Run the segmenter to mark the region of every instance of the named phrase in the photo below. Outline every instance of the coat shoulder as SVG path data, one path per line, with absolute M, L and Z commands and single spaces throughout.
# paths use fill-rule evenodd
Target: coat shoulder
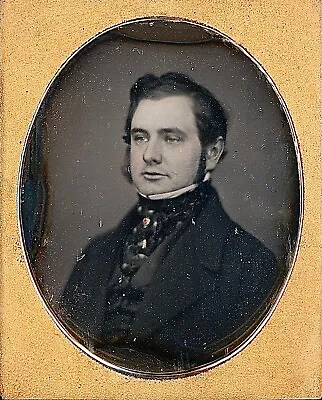
M 261 263 L 263 262 L 276 263 L 276 258 L 273 252 L 268 248 L 258 239 L 250 233 L 246 231 L 237 224 L 233 222 L 230 228 L 227 233 L 226 242 L 226 250 L 229 256 L 233 257 L 237 257 L 242 262 L 247 262 L 256 260 Z
M 262 242 L 239 226 L 236 223 L 233 231 L 227 238 L 225 253 L 223 264 L 228 277 L 235 277 L 231 279 L 235 284 L 236 296 L 238 295 L 239 299 L 236 303 L 239 309 L 243 310 L 242 314 L 249 315 L 254 312 L 256 308 L 269 302 L 268 298 L 276 292 L 280 278 L 280 272 L 277 260 L 273 252 L 265 246 Z
M 222 206 L 216 191 L 214 195 L 200 215 L 197 221 L 196 227 L 193 231 L 191 241 L 195 244 L 200 260 L 207 265 L 209 269 L 217 269 L 225 265 L 227 269 L 230 265 L 234 270 L 235 275 L 242 272 L 257 270 L 256 276 L 262 273 L 268 273 L 270 270 L 273 275 L 277 268 L 276 257 L 272 251 L 264 245 L 261 241 L 241 227 L 240 225 L 231 219 Z

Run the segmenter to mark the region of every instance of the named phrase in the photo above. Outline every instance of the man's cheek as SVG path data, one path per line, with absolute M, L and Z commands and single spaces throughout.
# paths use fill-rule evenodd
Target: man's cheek
M 181 164 L 181 168 L 187 172 L 192 173 L 190 172 L 196 171 L 199 165 L 199 159 L 198 155 L 192 155 L 190 159 L 185 159 Z
M 141 158 L 137 151 L 133 151 L 135 152 L 131 152 L 130 157 L 130 161 L 131 169 L 135 171 L 139 169 L 142 164 L 142 156 Z

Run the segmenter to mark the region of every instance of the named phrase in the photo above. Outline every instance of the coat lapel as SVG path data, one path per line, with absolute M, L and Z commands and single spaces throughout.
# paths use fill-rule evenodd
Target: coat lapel
M 217 287 L 223 248 L 232 222 L 222 208 L 217 196 L 213 197 L 199 215 L 195 222 L 194 218 L 167 243 L 161 263 L 156 272 L 143 300 L 136 323 L 133 326 L 133 333 L 141 338 L 146 338 L 168 321 L 178 315 L 208 293 Z

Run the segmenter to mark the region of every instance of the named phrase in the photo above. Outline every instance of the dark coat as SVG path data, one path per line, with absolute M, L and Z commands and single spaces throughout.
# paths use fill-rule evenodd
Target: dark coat
M 146 292 L 132 329 L 136 339 L 134 343 L 128 346 L 156 355 L 158 359 L 166 359 L 178 368 L 185 368 L 210 361 L 217 355 L 224 354 L 228 346 L 233 346 L 247 337 L 254 324 L 267 310 L 269 296 L 277 282 L 278 270 L 275 256 L 262 243 L 231 220 L 223 209 L 215 191 L 212 196 L 197 218 L 188 221 L 183 232 L 171 240 Z M 99 347 L 105 322 L 107 285 L 114 271 L 119 265 L 122 250 L 129 231 L 133 227 L 134 209 L 116 229 L 94 239 L 85 251 L 82 260 L 78 262 L 67 285 L 61 301 L 61 309 L 73 328 L 84 338 L 85 342 L 92 341 L 91 346 Z

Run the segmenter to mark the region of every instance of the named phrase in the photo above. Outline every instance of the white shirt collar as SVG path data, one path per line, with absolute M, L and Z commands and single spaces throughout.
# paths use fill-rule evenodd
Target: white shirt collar
M 177 190 L 164 193 L 148 195 L 143 194 L 137 190 L 140 195 L 145 198 L 152 200 L 157 200 L 170 199 L 175 198 L 187 192 L 193 191 L 198 185 L 199 184 L 191 184 L 191 185 L 178 189 Z M 203 182 L 207 181 L 211 179 L 211 175 L 210 172 L 207 172 L 203 180 Z

